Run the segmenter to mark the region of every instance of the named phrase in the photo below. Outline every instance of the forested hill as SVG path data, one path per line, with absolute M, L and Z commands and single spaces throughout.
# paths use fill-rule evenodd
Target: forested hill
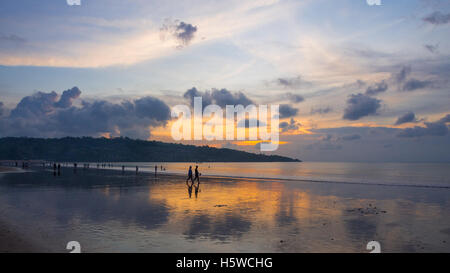
M 86 137 L 77 138 L 73 137 L 68 137 L 56 139 L 28 138 L 18 138 L 8 137 L 6 138 L 0 138 L 0 160 L 38 160 L 94 162 L 294 162 L 299 160 L 281 156 L 257 154 L 223 148 L 216 148 L 205 146 L 198 146 L 168 143 L 156 141 L 151 141 L 135 140 L 127 138 L 115 138 L 111 139 Z

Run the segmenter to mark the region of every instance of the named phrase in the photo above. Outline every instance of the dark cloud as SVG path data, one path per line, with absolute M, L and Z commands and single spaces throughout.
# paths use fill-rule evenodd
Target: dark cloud
M 399 117 L 395 123 L 395 125 L 398 125 L 406 123 L 417 122 L 418 120 L 417 121 L 415 114 L 413 112 L 409 112 L 405 114 L 404 115 Z
M 242 105 L 246 106 L 250 104 L 253 104 L 253 102 L 241 92 L 232 93 L 226 89 L 213 89 L 211 94 L 212 94 L 213 101 L 218 105 L 222 107 L 224 107 L 227 105 Z
M 450 115 L 448 115 L 443 118 L 435 122 L 425 122 L 425 127 L 416 126 L 412 128 L 407 128 L 400 131 L 397 135 L 399 137 L 411 138 L 415 137 L 432 136 L 444 136 L 448 134 L 449 129 L 447 124 L 445 124 L 450 122 Z
M 12 111 L 10 115 L 0 119 L 0 132 L 1 136 L 59 137 L 64 136 L 98 136 L 104 133 L 109 133 L 113 136 L 126 136 L 134 138 L 147 139 L 150 135 L 150 127 L 165 125 L 170 118 L 170 109 L 163 101 L 152 97 L 146 97 L 132 101 L 124 101 L 118 104 L 102 100 L 98 100 L 91 102 L 81 101 L 81 107 L 72 106 L 72 101 L 80 96 L 81 91 L 75 87 L 64 92 L 59 100 L 56 92 L 45 93 L 39 92 L 23 98 Z
M 447 115 L 438 121 L 438 122 L 443 123 L 450 123 L 450 114 L 447 114 Z
M 351 135 L 347 135 L 342 137 L 343 140 L 346 141 L 352 141 L 361 139 L 361 135 L 357 134 L 353 134 Z
M 450 22 L 450 12 L 449 14 L 445 14 L 438 11 L 436 11 L 423 18 L 423 21 L 435 25 L 439 25 L 446 24 Z
M 210 92 L 208 91 L 202 92 L 198 90 L 194 87 L 191 87 L 193 88 L 187 90 L 184 94 L 183 97 L 189 100 L 192 107 L 194 106 L 194 97 L 202 97 L 203 108 L 204 107 L 211 104 L 212 104 L 212 97 Z
M 304 101 L 304 97 L 300 95 L 294 94 L 293 94 L 289 92 L 285 94 L 285 97 L 294 103 L 298 103 Z
M 438 44 L 434 45 L 430 44 L 426 44 L 424 45 L 425 49 L 427 49 L 429 52 L 434 53 L 438 53 L 439 46 Z
M 310 113 L 313 114 L 326 114 L 332 112 L 332 108 L 328 106 L 327 107 L 313 108 L 312 107 Z
M 295 108 L 288 104 L 281 104 L 279 107 L 280 118 L 282 119 L 285 118 L 293 117 L 297 115 L 298 111 L 299 110 Z
M 393 77 L 396 82 L 399 83 L 399 84 L 404 82 L 411 72 L 411 70 L 412 70 L 410 66 L 403 66 L 400 72 L 394 75 L 394 77 Z
M 63 108 L 67 108 L 72 106 L 72 102 L 76 99 L 81 95 L 81 91 L 76 87 L 71 88 L 73 89 L 69 89 L 65 91 L 64 91 L 60 99 L 55 105 L 57 107 Z
M 278 84 L 285 87 L 298 87 L 302 82 L 301 76 L 296 76 L 298 77 L 286 78 L 278 78 L 277 81 Z
M 301 125 L 301 124 L 297 122 L 292 118 L 291 118 L 289 122 L 282 122 L 279 124 L 279 128 L 283 131 L 281 132 L 295 131 L 299 129 Z
M 369 86 L 366 91 L 365 94 L 368 95 L 375 95 L 379 93 L 384 92 L 388 89 L 388 85 L 384 80 L 382 81 Z
M 53 91 L 49 93 L 38 92 L 30 96 L 25 97 L 17 104 L 16 108 L 11 111 L 11 118 L 28 118 L 32 119 L 40 117 L 49 114 L 55 110 L 55 105 L 58 100 L 58 94 Z
M 239 121 L 237 125 L 238 128 L 249 128 L 262 127 L 266 126 L 266 123 L 263 122 L 258 120 L 259 119 L 250 119 L 246 118 L 246 119 Z
M 371 97 L 364 94 L 359 93 L 357 94 L 352 94 L 347 101 L 347 107 L 344 112 L 343 119 L 350 120 L 357 120 L 363 117 L 371 115 L 376 115 L 378 110 L 381 106 L 381 100 L 376 99 Z
M 307 81 L 303 80 L 301 76 L 297 76 L 295 77 L 281 77 L 276 79 L 275 81 L 276 85 L 281 86 L 285 88 L 294 89 L 299 88 L 303 86 L 310 85 L 311 83 Z
M 203 107 L 206 107 L 207 105 L 214 104 L 224 107 L 227 105 L 241 105 L 246 106 L 254 103 L 242 92 L 237 92 L 233 93 L 225 89 L 213 89 L 210 91 L 206 91 L 202 92 L 193 87 L 184 93 L 183 97 L 190 100 L 191 107 L 194 105 L 194 97 L 202 97 L 202 101 Z
M 198 28 L 194 25 L 177 20 L 173 21 L 166 19 L 164 24 L 160 29 L 161 35 L 161 39 L 165 41 L 166 34 L 167 34 L 177 40 L 179 44 L 176 48 L 181 48 L 188 45 L 193 40 Z
M 194 37 L 195 32 L 197 31 L 197 27 L 190 24 L 184 22 L 180 22 L 176 27 L 175 35 L 179 41 L 181 41 L 184 45 L 188 45 L 190 42 Z
M 405 137 L 410 138 L 414 137 L 431 136 L 443 136 L 447 135 L 448 131 L 448 127 L 446 124 L 440 123 L 432 123 L 426 122 L 425 125 L 427 127 L 422 127 L 416 126 L 412 128 L 407 128 L 402 131 L 397 135 L 400 137 Z
M 420 89 L 422 89 L 428 87 L 432 85 L 432 82 L 430 81 L 424 81 L 416 79 L 410 79 L 404 84 L 402 90 L 405 91 L 414 91 Z

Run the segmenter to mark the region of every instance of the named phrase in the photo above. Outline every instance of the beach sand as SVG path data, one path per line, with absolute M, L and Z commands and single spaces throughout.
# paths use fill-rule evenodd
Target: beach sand
M 61 176 L 54 176 L 53 171 L 37 169 L 33 172 L 4 174 L 0 176 L 0 221 L 8 225 L 0 225 L 1 252 L 68 252 L 65 248 L 68 241 L 79 241 L 83 252 L 369 252 L 366 248 L 367 243 L 374 240 L 380 242 L 382 252 L 450 252 L 450 189 L 434 188 L 362 185 L 257 179 L 213 177 L 201 177 L 200 189 L 189 191 L 185 183 L 185 177 L 176 175 L 159 175 L 155 178 L 154 174 L 116 171 L 100 169 L 78 169 L 75 174 L 71 168 L 63 168 Z M 32 237 L 32 242 L 24 239 Z M 14 226 L 15 233 L 9 227 Z

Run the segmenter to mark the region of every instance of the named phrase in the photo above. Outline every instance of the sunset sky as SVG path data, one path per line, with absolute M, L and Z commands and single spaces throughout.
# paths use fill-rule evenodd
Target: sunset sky
M 190 104 L 192 96 L 203 96 L 203 100 L 222 106 L 229 104 L 280 104 L 280 148 L 274 153 L 312 161 L 407 161 L 450 162 L 450 2 L 445 0 L 382 0 L 381 6 L 369 6 L 365 0 L 210 1 L 82 0 L 80 6 L 68 6 L 65 0 L 5 0 L 0 3 L 0 136 L 58 137 L 69 136 L 123 136 L 172 142 L 170 108 L 178 104 Z M 187 143 L 259 152 L 258 143 L 237 141 L 191 142 Z

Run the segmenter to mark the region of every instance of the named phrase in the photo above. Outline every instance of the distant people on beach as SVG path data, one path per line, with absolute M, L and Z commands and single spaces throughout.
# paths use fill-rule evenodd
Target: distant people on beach
M 126 172 L 125 171 L 125 167 L 126 166 L 122 165 L 122 173 Z
M 136 174 L 138 174 L 138 170 L 139 170 L 138 166 L 136 166 Z
M 157 165 L 155 165 L 155 178 L 157 175 Z
M 57 167 L 58 171 L 58 176 L 62 175 L 61 174 L 61 166 L 59 163 Z

